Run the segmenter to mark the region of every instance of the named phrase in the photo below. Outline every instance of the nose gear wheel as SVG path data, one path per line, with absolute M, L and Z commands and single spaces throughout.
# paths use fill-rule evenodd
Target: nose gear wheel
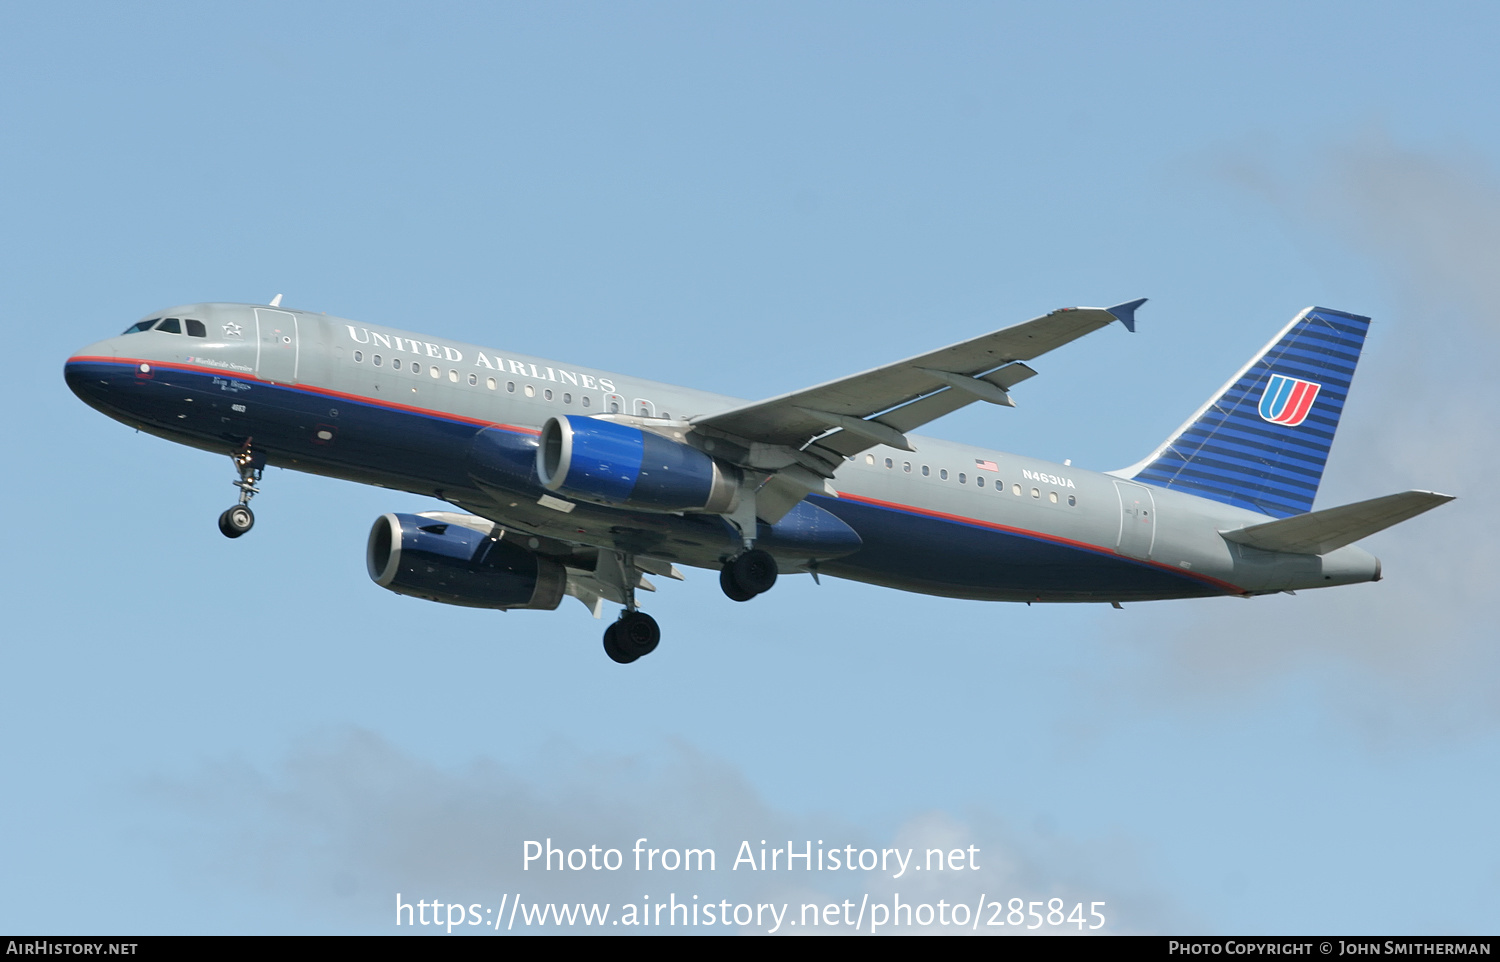
M 218 520 L 219 530 L 228 538 L 237 538 L 248 532 L 254 525 L 254 514 L 247 505 L 236 505 L 222 512 Z

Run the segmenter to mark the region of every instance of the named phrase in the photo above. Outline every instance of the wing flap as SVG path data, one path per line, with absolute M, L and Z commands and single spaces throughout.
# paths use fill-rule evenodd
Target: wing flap
M 1221 536 L 1227 540 L 1266 550 L 1300 554 L 1321 555 L 1359 540 L 1453 500 L 1453 496 L 1426 491 L 1412 490 L 1400 493 L 1223 532 Z

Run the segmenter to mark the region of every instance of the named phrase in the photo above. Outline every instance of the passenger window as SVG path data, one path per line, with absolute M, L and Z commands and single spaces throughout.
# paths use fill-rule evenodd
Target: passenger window
M 524 393 L 527 398 L 535 397 L 535 387 L 530 384 L 524 385 Z
M 865 461 L 867 465 L 875 465 L 875 459 L 873 455 L 867 454 L 865 457 Z
M 563 393 L 563 403 L 568 404 L 572 404 L 572 397 L 570 393 Z
M 943 480 L 948 480 L 948 469 L 941 469 L 940 474 L 940 478 Z
M 976 476 L 976 485 L 981 488 L 985 486 L 985 480 L 983 476 Z
M 548 401 L 553 400 L 553 391 L 550 389 L 544 389 L 544 399 Z
M 1070 495 L 1068 498 L 1068 502 L 1069 506 L 1076 506 L 1076 496 Z
M 477 385 L 477 374 L 472 373 L 468 375 L 468 384 L 473 386 Z
M 487 389 L 493 391 L 497 389 L 497 382 L 495 378 L 491 377 L 486 380 Z
M 361 351 L 354 351 L 354 359 L 356 363 L 362 363 L 363 359 L 363 355 Z
M 514 393 L 516 389 L 515 381 L 508 381 L 506 385 L 506 389 L 508 393 Z
M 141 332 L 151 329 L 160 319 L 155 317 L 155 319 L 145 320 L 137 322 L 125 330 L 122 334 L 127 334 Z
M 928 465 L 923 465 L 921 470 L 922 476 L 930 476 L 930 469 Z
M 202 321 L 194 319 L 185 319 L 185 323 L 189 336 L 198 337 L 206 337 L 206 328 Z
M 591 406 L 591 399 L 589 395 L 584 395 L 580 398 L 582 406 L 586 408 Z
M 428 368 L 430 376 L 435 379 L 439 378 L 441 375 L 440 369 L 434 365 Z
M 416 375 L 420 376 L 422 369 L 420 364 L 414 362 L 411 366 L 411 371 Z
M 1040 493 L 1038 488 L 1033 487 L 1031 490 L 1031 496 L 1035 499 L 1040 499 Z
M 382 359 L 381 355 L 375 354 L 372 359 L 375 366 L 382 366 Z
M 893 468 L 894 460 L 890 458 L 886 458 L 884 462 L 887 469 Z
M 1020 496 L 1022 492 L 1021 486 L 1016 482 L 1012 487 L 1012 493 L 1016 496 Z
M 1053 491 L 1049 493 L 1049 499 L 1051 503 L 1056 504 L 1059 500 L 1057 492 Z
M 402 367 L 402 362 L 400 358 L 394 358 L 391 365 L 394 370 L 400 370 Z
M 175 318 L 165 318 L 157 328 L 158 331 L 175 334 L 181 334 L 181 327 L 179 319 Z
M 912 468 L 911 462 L 903 462 L 903 469 L 905 473 L 910 473 Z
M 961 472 L 958 476 L 959 483 L 963 484 L 966 483 L 966 474 Z
M 448 378 L 452 383 L 457 383 L 459 380 L 459 376 L 457 370 L 449 369 Z

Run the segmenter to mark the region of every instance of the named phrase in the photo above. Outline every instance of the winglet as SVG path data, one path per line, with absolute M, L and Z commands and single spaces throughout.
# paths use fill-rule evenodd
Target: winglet
M 1135 333 L 1135 312 L 1148 298 L 1142 298 L 1121 304 L 1105 309 L 1117 319 L 1131 332 Z

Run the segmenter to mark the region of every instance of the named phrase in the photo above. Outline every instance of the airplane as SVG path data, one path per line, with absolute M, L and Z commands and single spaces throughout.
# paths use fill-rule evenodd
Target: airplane
M 1370 322 L 1367 317 L 1316 307 L 1303 310 L 1178 429 L 1135 466 L 1103 473 L 911 434 L 922 425 L 976 401 L 1013 408 L 1012 390 L 1037 373 L 1029 361 L 1118 321 L 1133 334 L 1142 298 L 1107 308 L 1065 308 L 931 352 L 756 402 L 280 306 L 279 294 L 268 306 L 204 302 L 157 311 L 67 360 L 64 375 L 72 391 L 96 410 L 144 432 L 232 458 L 240 497 L 218 519 L 222 534 L 238 539 L 255 524 L 250 504 L 269 465 L 432 496 L 449 509 L 380 516 L 365 545 L 369 576 L 387 590 L 441 603 L 484 608 L 554 610 L 571 594 L 600 618 L 606 601 L 623 607 L 602 638 L 608 657 L 627 665 L 657 648 L 661 628 L 638 604 L 638 591 L 655 590 L 647 575 L 683 580 L 677 564 L 717 571 L 724 595 L 744 603 L 772 589 L 782 571 L 836 577 L 938 596 L 1017 602 L 1128 602 L 1213 596 L 1252 596 L 1381 580 L 1380 561 L 1353 543 L 1453 499 L 1418 489 L 1314 512 L 1313 501 Z

